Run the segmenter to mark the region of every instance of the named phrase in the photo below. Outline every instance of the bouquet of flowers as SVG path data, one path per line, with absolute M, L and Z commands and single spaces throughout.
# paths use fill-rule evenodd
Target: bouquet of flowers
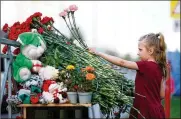
M 87 50 L 88 47 L 84 40 L 80 36 L 79 29 L 76 25 L 75 18 L 75 13 L 78 9 L 77 5 L 72 5 L 59 14 L 61 18 L 63 18 L 65 22 L 73 37 L 74 38 L 69 38 L 66 36 L 53 26 L 54 21 L 52 17 L 48 17 L 46 16 L 42 18 L 42 13 L 39 12 L 35 13 L 29 17 L 25 21 L 20 24 L 20 22 L 16 22 L 11 28 L 6 24 L 3 28 L 4 31 L 8 33 L 8 39 L 16 40 L 18 35 L 23 32 L 29 32 L 31 31 L 40 33 L 46 42 L 47 44 L 47 49 L 43 55 L 40 60 L 42 62 L 46 65 L 50 65 L 63 70 L 69 65 L 71 65 L 80 69 L 85 66 L 90 66 L 96 69 L 94 73 L 97 75 L 91 74 L 90 73 L 86 74 L 86 79 L 92 78 L 89 80 L 93 80 L 91 85 L 91 89 L 93 92 L 93 99 L 92 104 L 99 104 L 101 108 L 102 113 L 109 115 L 113 108 L 117 107 L 121 107 L 125 105 L 130 105 L 132 108 L 132 103 L 133 97 L 132 97 L 134 85 L 134 82 L 125 78 L 124 75 L 118 72 L 111 68 L 110 64 L 103 64 L 105 60 L 97 56 L 90 54 Z M 75 42 L 79 42 L 78 46 Z M 78 86 L 82 87 L 80 86 L 84 84 L 79 83 L 82 84 Z M 74 84 L 78 85 L 77 83 Z

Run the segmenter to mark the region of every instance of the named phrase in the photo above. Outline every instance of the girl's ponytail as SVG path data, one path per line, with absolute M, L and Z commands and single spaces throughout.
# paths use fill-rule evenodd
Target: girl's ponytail
M 156 55 L 156 60 L 160 66 L 162 70 L 164 76 L 166 79 L 166 77 L 168 73 L 167 68 L 166 53 L 166 46 L 163 34 L 159 33 L 157 34 L 156 35 L 156 36 L 159 40 L 159 50 L 160 50 L 157 56 Z

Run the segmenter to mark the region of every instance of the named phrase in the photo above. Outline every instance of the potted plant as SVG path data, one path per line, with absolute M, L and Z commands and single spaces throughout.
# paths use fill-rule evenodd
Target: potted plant
M 76 69 L 73 65 L 69 65 L 65 68 L 67 69 L 61 70 L 60 74 L 61 78 L 61 82 L 62 80 L 66 86 L 68 90 L 67 91 L 67 95 L 70 102 L 71 103 L 77 103 L 77 97 L 78 99 L 77 94 L 77 90 L 78 86 L 77 75 L 78 74 Z
M 82 79 L 79 83 L 78 87 L 78 91 L 79 103 L 83 104 L 87 103 L 91 103 L 92 95 L 92 90 L 93 82 L 96 77 L 95 72 L 94 73 L 95 69 L 91 66 L 87 66 L 86 68 L 82 68 L 82 74 L 81 72 Z

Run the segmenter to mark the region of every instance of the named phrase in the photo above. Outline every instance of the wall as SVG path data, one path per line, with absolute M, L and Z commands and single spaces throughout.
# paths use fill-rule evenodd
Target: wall
M 178 51 L 174 51 L 176 52 L 168 52 L 167 55 L 168 59 L 171 61 L 171 69 L 172 67 L 171 74 L 172 78 L 174 79 L 175 89 L 174 95 L 180 96 L 180 52 Z

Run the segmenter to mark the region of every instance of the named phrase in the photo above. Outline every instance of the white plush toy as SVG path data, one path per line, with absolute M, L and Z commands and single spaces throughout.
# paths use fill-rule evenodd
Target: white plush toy
M 54 68 L 56 67 L 49 66 L 44 67 L 40 68 L 39 72 L 38 72 L 40 77 L 43 81 L 46 80 L 56 80 L 58 77 L 58 73 L 59 73 L 58 69 Z
M 54 99 L 53 94 L 52 94 L 48 92 L 45 92 L 45 90 L 42 94 L 42 100 L 41 98 L 40 102 L 43 103 L 43 101 L 47 103 L 53 103 L 54 101 Z
M 54 94 L 54 93 L 62 92 L 66 92 L 67 90 L 66 86 L 65 88 L 63 82 L 59 83 L 55 83 L 50 85 L 49 88 L 49 92 Z M 56 91 L 57 91 L 58 92 L 56 92 Z
M 41 62 L 37 60 L 44 52 L 46 49 L 46 44 L 43 38 L 40 34 L 31 32 L 27 32 L 20 34 L 17 40 L 17 41 L 21 43 L 20 49 L 20 53 L 17 56 L 14 62 L 13 63 L 13 76 L 15 80 L 19 83 L 21 83 L 29 79 L 31 75 L 31 70 L 34 70 L 34 72 L 38 71 L 35 67 L 41 67 Z
M 67 88 L 65 87 L 64 86 L 63 82 L 59 83 L 55 83 L 50 85 L 49 88 L 49 92 L 43 92 L 43 93 L 45 100 L 46 100 L 50 103 L 52 103 L 52 101 L 55 103 L 63 103 L 67 102 L 67 98 L 66 94 Z

